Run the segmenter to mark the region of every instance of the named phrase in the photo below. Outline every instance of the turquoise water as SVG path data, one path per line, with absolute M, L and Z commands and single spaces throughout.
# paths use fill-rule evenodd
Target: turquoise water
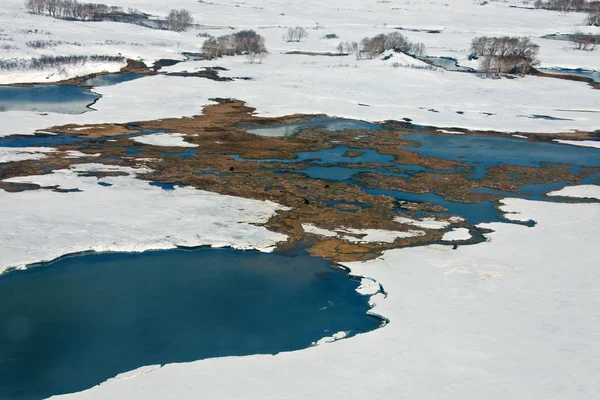
M 205 248 L 191 251 L 179 250 L 157 251 L 136 254 L 124 253 L 89 254 L 65 258 L 46 266 L 0 274 L 0 400 L 38 399 L 56 394 L 79 391 L 96 385 L 116 375 L 142 366 L 191 361 L 213 357 L 269 354 L 306 348 L 313 342 L 340 331 L 347 331 L 350 336 L 378 328 L 382 321 L 364 314 L 369 310 L 367 299 L 355 291 L 358 284 L 343 271 L 330 268 L 329 262 L 302 254 L 293 256 Z

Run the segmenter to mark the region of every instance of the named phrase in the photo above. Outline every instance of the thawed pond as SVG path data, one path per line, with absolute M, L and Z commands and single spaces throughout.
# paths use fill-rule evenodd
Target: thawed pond
M 125 73 L 121 74 L 100 75 L 86 80 L 79 85 L 44 85 L 22 86 L 0 86 L 0 111 L 25 111 L 45 113 L 80 114 L 91 110 L 89 106 L 102 96 L 91 91 L 88 87 L 95 87 L 110 86 L 140 78 L 146 75 Z
M 44 266 L 0 275 L 0 399 L 38 399 L 55 394 L 79 391 L 96 385 L 116 375 L 142 366 L 199 360 L 212 357 L 270 354 L 306 348 L 319 339 L 343 331 L 350 336 L 378 328 L 382 320 L 365 315 L 369 308 L 366 298 L 355 291 L 359 282 L 350 279 L 345 271 L 331 268 L 331 262 L 301 254 L 294 256 L 205 248 L 191 251 L 181 250 L 156 251 L 141 253 L 107 253 L 68 257 Z

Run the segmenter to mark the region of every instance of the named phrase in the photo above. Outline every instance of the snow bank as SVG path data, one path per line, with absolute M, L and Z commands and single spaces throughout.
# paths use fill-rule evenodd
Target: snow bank
M 600 141 L 582 140 L 568 140 L 554 139 L 554 141 L 559 143 L 564 144 L 583 147 L 589 147 L 596 148 L 600 149 Z
M 379 229 L 365 229 L 343 228 L 338 228 L 333 231 L 318 227 L 313 224 L 302 224 L 303 229 L 305 232 L 321 236 L 330 237 L 339 237 L 346 241 L 356 243 L 393 243 L 395 240 L 413 237 L 424 236 L 426 233 L 422 231 L 415 230 L 405 231 L 395 231 Z
M 467 240 L 471 238 L 471 236 L 468 229 L 464 228 L 455 228 L 450 231 L 445 233 L 442 238 L 443 241 L 454 241 Z
M 151 134 L 132 138 L 133 141 L 145 144 L 157 146 L 172 147 L 198 147 L 198 145 L 187 142 L 184 140 L 185 135 L 178 133 L 158 133 L 156 134 Z
M 431 218 L 425 218 L 418 220 L 402 217 L 394 217 L 394 221 L 404 224 L 407 224 L 427 229 L 436 229 L 434 230 L 442 229 L 448 226 L 451 223 L 447 221 L 442 221 Z
M 553 191 L 546 194 L 549 196 L 558 196 L 578 198 L 583 198 L 596 199 L 600 200 L 600 186 L 596 185 L 578 185 L 580 186 L 566 187 L 561 189 L 557 191 Z
M 46 175 L 14 178 L 5 181 L 33 183 L 43 186 L 57 185 L 62 189 L 78 189 L 82 192 L 60 193 L 48 190 L 39 190 L 10 193 L 0 190 L 0 208 L 3 212 L 0 227 L 0 272 L 9 267 L 21 267 L 34 262 L 52 260 L 62 255 L 90 250 L 101 251 L 138 251 L 188 246 L 210 245 L 217 247 L 231 246 L 235 248 L 268 250 L 279 241 L 285 240 L 285 235 L 271 232 L 265 228 L 253 225 L 266 222 L 281 206 L 269 201 L 260 201 L 221 195 L 185 187 L 178 187 L 169 192 L 134 178 L 134 175 L 147 171 L 143 168 L 136 169 L 95 164 L 81 164 Z M 81 176 L 88 171 L 106 171 L 122 173 L 126 176 L 100 178 Z M 113 185 L 102 187 L 98 182 Z
M 440 245 L 388 251 L 376 261 L 346 264 L 354 274 L 373 277 L 383 284 L 389 296 L 379 296 L 373 311 L 389 318 L 391 322 L 382 329 L 326 345 L 274 356 L 231 357 L 205 360 L 186 364 L 171 364 L 132 379 L 113 380 L 84 392 L 60 398 L 90 399 L 123 398 L 168 399 L 197 399 L 199 393 L 208 398 L 243 399 L 363 399 L 386 398 L 392 392 L 405 399 L 534 399 L 559 398 L 596 399 L 600 388 L 596 372 L 600 366 L 599 355 L 600 310 L 597 305 L 600 278 L 596 241 L 600 231 L 600 204 L 571 204 L 538 202 L 508 198 L 506 208 L 538 221 L 534 228 L 511 224 L 484 224 L 496 232 L 489 234 L 490 241 L 453 250 Z
M 13 147 L 0 147 L 0 163 L 5 163 L 17 161 L 30 160 L 38 160 L 46 157 L 45 153 L 50 153 L 58 151 L 54 148 L 38 147 L 12 148 Z

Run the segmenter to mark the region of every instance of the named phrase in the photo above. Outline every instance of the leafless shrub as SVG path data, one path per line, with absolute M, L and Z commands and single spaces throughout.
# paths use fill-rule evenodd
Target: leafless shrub
M 55 47 L 59 45 L 67 45 L 80 46 L 82 45 L 78 42 L 69 42 L 49 40 L 34 40 L 26 42 L 26 46 L 30 48 L 39 49 L 43 49 L 48 48 Z
M 193 18 L 191 14 L 188 10 L 184 9 L 177 10 L 173 8 L 170 12 L 166 20 L 169 31 L 170 30 L 178 32 L 186 31 L 190 26 L 193 22 Z
M 302 39 L 307 37 L 308 35 L 307 31 L 303 28 L 302 27 L 298 27 L 292 28 L 290 27 L 287 32 L 287 33 L 284 38 L 285 41 L 290 42 L 300 42 L 301 40 Z
M 389 34 L 381 34 L 371 38 L 366 37 L 361 41 L 357 58 L 365 57 L 372 58 L 388 50 L 393 50 L 411 55 L 418 58 L 424 56 L 425 48 L 422 43 L 415 43 L 411 42 L 397 31 Z
M 591 51 L 595 50 L 596 46 L 600 44 L 600 35 L 584 34 L 575 34 L 574 41 L 576 45 L 576 49 L 581 50 Z
M 109 63 L 111 62 L 120 63 L 124 62 L 124 58 L 119 56 L 93 55 L 89 56 L 83 55 L 74 55 L 72 56 L 43 56 L 39 58 L 27 59 L 8 59 L 0 60 L 0 70 L 42 70 L 52 68 L 63 68 L 67 66 L 85 65 L 88 62 L 104 62 Z
M 221 36 L 217 38 L 210 38 L 204 41 L 202 49 L 204 55 L 211 58 L 221 57 L 227 55 L 248 55 L 250 62 L 260 61 L 261 63 L 264 56 L 267 52 L 263 37 L 252 30 L 244 30 L 234 34 Z
M 503 74 L 513 74 L 518 73 L 523 75 L 529 72 L 533 66 L 538 64 L 537 55 L 540 47 L 528 38 L 522 37 L 484 37 L 477 37 L 472 41 L 470 59 L 481 59 L 480 66 L 481 72 L 488 76 L 500 77 Z

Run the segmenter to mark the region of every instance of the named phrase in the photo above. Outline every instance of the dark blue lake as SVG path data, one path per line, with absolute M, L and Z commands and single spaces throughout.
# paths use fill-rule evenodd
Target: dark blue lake
M 0 399 L 38 399 L 55 394 L 79 391 L 96 385 L 115 375 L 147 365 L 192 361 L 212 357 L 275 353 L 306 348 L 323 337 L 342 331 L 351 335 L 376 329 L 382 322 L 365 314 L 369 309 L 366 298 L 355 292 L 358 282 L 349 278 L 346 272 L 331 268 L 329 262 L 302 254 L 294 256 L 204 248 L 192 251 L 180 250 L 156 251 L 141 253 L 107 253 L 68 257 L 44 266 L 0 275 Z

